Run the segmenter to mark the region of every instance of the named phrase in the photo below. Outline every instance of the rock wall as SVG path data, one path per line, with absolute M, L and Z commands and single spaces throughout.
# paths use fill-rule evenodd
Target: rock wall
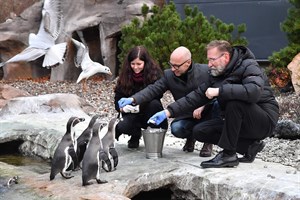
M 28 96 L 30 96 L 31 95 L 27 92 L 13 87 L 8 85 L 4 85 L 0 84 L 0 109 L 7 103 L 8 103 L 10 99 L 17 97 Z
M 41 0 L 21 0 L 23 1 L 17 0 L 8 0 L 10 1 L 1 0 L 0 3 L 1 10 L 0 15 L 0 23 L 2 23 L 8 20 L 12 20 L 13 19 L 21 13 L 27 8 L 31 6 L 33 4 L 40 1 Z
M 63 34 L 58 38 L 57 42 L 68 41 L 72 37 L 78 38 L 76 31 L 82 31 L 86 41 L 91 47 L 91 59 L 110 67 L 113 74 L 116 74 L 118 68 L 117 55 L 117 43 L 120 37 L 122 26 L 129 23 L 135 17 L 141 17 L 141 5 L 146 4 L 151 8 L 155 2 L 161 3 L 161 1 L 147 0 L 114 1 L 106 0 L 62 0 L 64 19 L 64 25 Z M 41 18 L 42 1 L 31 6 L 14 19 L 0 24 L 0 61 L 2 62 L 7 60 L 27 47 L 28 43 L 28 37 L 29 33 L 36 33 L 39 27 Z M 49 70 L 41 68 L 41 60 L 44 58 L 40 58 L 33 62 L 23 62 L 6 64 L 3 68 L 3 79 L 13 79 L 20 78 L 50 76 L 51 81 L 72 80 L 76 80 L 81 70 L 76 69 L 73 62 L 74 50 L 70 44 L 66 56 L 66 60 L 63 64 Z M 26 73 L 22 72 L 26 69 Z

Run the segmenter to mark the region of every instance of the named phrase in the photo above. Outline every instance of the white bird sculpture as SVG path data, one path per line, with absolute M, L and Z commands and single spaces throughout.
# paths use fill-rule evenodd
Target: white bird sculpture
M 83 81 L 83 90 L 86 91 L 87 85 L 86 87 L 86 82 L 88 78 L 96 74 L 97 73 L 102 73 L 110 75 L 112 75 L 111 71 L 110 71 L 109 67 L 103 65 L 97 62 L 92 61 L 89 55 L 89 51 L 87 46 L 86 46 L 82 43 L 72 38 L 72 42 L 74 43 L 77 50 L 77 52 L 74 58 L 74 62 L 76 67 L 80 68 L 81 66 L 82 71 L 79 76 L 76 82 L 78 83 L 82 81 Z
M 7 63 L 23 61 L 32 61 L 44 55 L 45 56 L 43 62 L 42 66 L 49 68 L 59 63 L 62 64 L 64 60 L 64 56 L 66 51 L 67 46 L 66 42 L 55 44 L 55 42 L 62 30 L 63 21 L 63 17 L 61 9 L 61 0 L 45 0 L 42 11 L 42 18 L 38 33 L 37 34 L 31 33 L 29 35 L 29 46 L 21 52 L 10 59 L 6 62 L 0 63 L 0 67 Z

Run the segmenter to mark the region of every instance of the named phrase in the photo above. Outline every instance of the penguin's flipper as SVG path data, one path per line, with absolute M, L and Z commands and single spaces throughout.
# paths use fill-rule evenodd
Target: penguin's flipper
M 90 140 L 86 140 L 82 142 L 78 145 L 78 142 L 77 145 L 77 151 L 76 151 L 78 163 L 79 168 L 82 169 L 82 163 L 85 152 L 86 152 L 89 141 Z
M 52 181 L 55 177 L 55 175 L 51 173 L 50 174 L 50 181 Z
M 67 169 L 72 168 L 74 167 L 71 155 L 68 154 L 68 149 L 66 149 L 66 150 L 65 154 L 66 152 L 65 164 L 64 168 L 60 171 L 60 173 L 62 176 L 63 177 L 67 179 L 69 179 L 73 177 L 72 175 L 71 177 L 71 171 Z
M 50 181 L 52 181 L 59 172 L 60 171 L 56 171 L 58 170 L 53 168 L 55 167 L 51 167 L 50 177 Z
M 118 154 L 115 148 L 109 148 L 109 152 L 113 159 L 114 167 L 115 168 L 118 164 Z
M 112 170 L 112 166 L 109 158 L 107 154 L 107 153 L 102 150 L 100 150 L 99 153 L 99 160 L 103 161 L 102 162 L 102 168 L 107 172 L 111 171 Z
M 87 143 L 89 142 L 84 141 L 86 142 L 81 143 L 83 144 L 78 145 L 76 153 L 77 155 L 78 164 L 79 162 L 80 164 L 83 159 L 83 157 L 87 147 Z
M 51 159 L 51 164 L 50 181 L 52 181 L 55 177 L 56 175 L 60 173 L 63 169 L 65 164 L 65 160 L 64 160 L 66 156 L 65 155 L 61 155 L 57 153 L 57 149 L 52 160 Z
M 106 182 L 108 181 L 104 180 L 102 181 L 100 178 L 100 174 L 102 167 L 102 162 L 104 161 L 100 160 L 101 155 L 100 154 L 102 153 L 100 150 L 99 153 L 98 167 L 97 171 L 96 178 L 95 178 L 98 184 L 108 183 Z M 104 153 L 104 151 L 102 152 Z
M 76 171 L 75 170 L 77 169 L 78 171 L 79 165 L 78 158 L 74 148 L 74 146 L 71 146 L 68 151 L 68 153 L 71 157 L 72 161 L 72 164 L 68 167 L 67 171 L 70 170 Z

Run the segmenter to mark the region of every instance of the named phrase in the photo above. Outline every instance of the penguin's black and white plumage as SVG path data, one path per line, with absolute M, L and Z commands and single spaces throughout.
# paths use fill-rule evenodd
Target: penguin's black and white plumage
M 108 154 L 111 165 L 106 165 L 106 163 L 104 163 L 103 168 L 106 172 L 115 170 L 117 165 L 118 165 L 118 154 L 115 148 L 115 130 L 116 126 L 120 120 L 120 118 L 116 117 L 110 120 L 108 125 L 104 131 L 101 131 L 101 133 L 104 132 L 104 135 L 100 135 L 104 151 Z
M 1 193 L 3 193 L 7 191 L 11 186 L 13 184 L 18 184 L 19 182 L 19 177 L 17 176 L 16 176 L 9 178 L 8 181 L 4 181 L 4 183 L 1 177 L 0 182 L 0 196 L 1 198 Z
M 77 148 L 76 155 L 77 153 L 78 165 L 80 165 L 75 167 L 81 167 L 81 163 L 88 144 L 92 136 L 93 128 L 93 127 L 96 122 L 100 117 L 99 115 L 94 115 L 91 119 L 88 125 L 88 126 L 77 139 Z
M 10 185 L 14 184 L 12 183 L 18 184 L 19 178 L 18 176 L 13 176 L 15 177 L 10 178 L 7 183 L 6 185 L 9 189 Z
M 86 151 L 83 157 L 82 164 L 82 185 L 85 186 L 91 184 L 88 182 L 92 179 L 96 179 L 96 180 L 98 184 L 104 183 L 108 182 L 104 180 L 102 181 L 100 178 L 100 173 L 102 168 L 103 162 L 110 163 L 108 156 L 104 151 L 103 148 L 99 133 L 103 127 L 103 123 L 96 122 L 93 127 L 93 132 L 92 137 L 89 143 L 88 143 Z
M 76 150 L 77 146 L 75 136 L 75 125 L 86 120 L 83 118 L 75 117 L 71 117 L 68 121 L 66 127 L 66 132 L 55 151 L 51 164 L 51 167 L 50 180 L 53 180 L 58 173 L 62 173 L 60 174 L 65 178 L 71 178 L 74 176 L 71 176 L 69 171 L 70 169 L 74 169 L 74 166 L 78 165 L 77 162 Z

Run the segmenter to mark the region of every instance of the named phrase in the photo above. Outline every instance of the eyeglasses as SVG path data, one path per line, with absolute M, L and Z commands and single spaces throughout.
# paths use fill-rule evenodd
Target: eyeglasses
M 168 62 L 168 63 L 171 69 L 172 67 L 177 70 L 188 61 L 191 59 L 189 59 L 185 61 L 181 64 L 177 65 L 178 64 L 173 64 L 170 62 Z
M 215 58 L 210 58 L 206 59 L 209 61 L 207 62 L 213 62 L 217 60 L 222 57 L 225 53 L 222 53 L 221 55 Z

